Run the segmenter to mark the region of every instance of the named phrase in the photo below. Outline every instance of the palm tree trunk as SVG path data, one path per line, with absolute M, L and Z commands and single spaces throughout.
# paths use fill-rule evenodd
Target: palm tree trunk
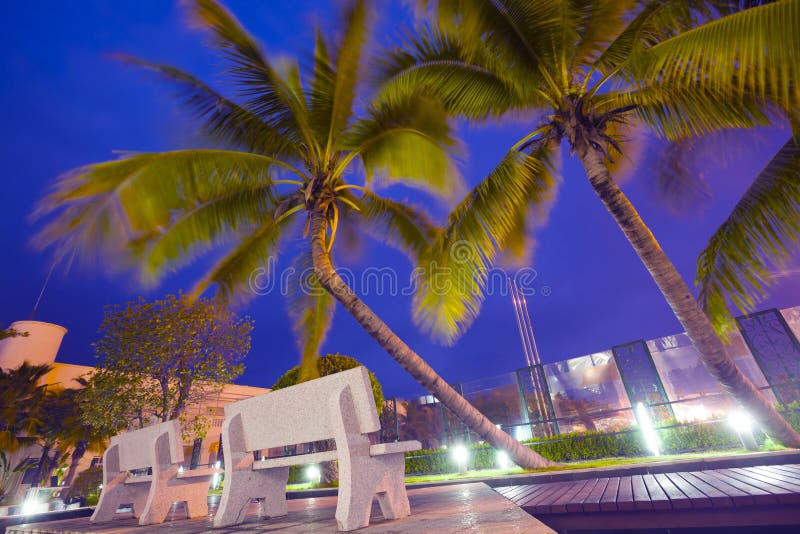
M 497 449 L 506 451 L 516 464 L 525 468 L 533 468 L 555 465 L 555 463 L 542 457 L 500 429 L 476 409 L 439 376 L 428 364 L 396 335 L 353 291 L 335 271 L 330 261 L 325 245 L 327 223 L 324 214 L 317 210 L 311 212 L 311 238 L 314 272 L 321 285 L 337 299 L 373 339 L 415 379 L 449 409 L 468 427 Z
M 634 207 L 613 180 L 606 166 L 603 153 L 595 148 L 578 148 L 578 153 L 592 186 L 648 270 L 700 355 L 707 369 L 722 385 L 759 423 L 768 435 L 788 447 L 800 448 L 800 436 L 780 415 L 775 408 L 737 367 L 684 281 Z
M 84 455 L 88 445 L 88 441 L 82 440 L 76 444 L 71 456 L 70 465 L 63 481 L 63 485 L 70 486 L 77 472 L 77 468 L 81 459 Z

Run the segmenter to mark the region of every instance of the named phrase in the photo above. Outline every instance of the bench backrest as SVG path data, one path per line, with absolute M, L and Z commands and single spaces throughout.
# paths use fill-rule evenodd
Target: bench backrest
M 334 422 L 332 418 L 334 402 L 338 405 L 338 394 L 349 385 L 355 411 L 357 431 L 362 434 L 380 430 L 380 424 L 367 370 L 362 366 L 226 405 L 225 410 L 226 419 L 241 413 L 246 451 L 254 451 L 334 438 Z
M 136 430 L 121 433 L 110 438 L 110 446 L 119 445 L 120 470 L 125 471 L 152 467 L 154 455 L 154 439 L 165 432 L 168 436 L 170 463 L 174 464 L 184 462 L 183 450 L 180 438 L 181 434 L 180 425 L 177 420 L 173 420 Z

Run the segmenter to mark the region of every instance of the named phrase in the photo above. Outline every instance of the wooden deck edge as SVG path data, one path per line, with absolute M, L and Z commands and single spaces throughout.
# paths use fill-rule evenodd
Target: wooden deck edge
M 800 525 L 800 508 L 794 505 L 774 505 L 772 506 L 755 506 L 743 508 L 728 508 L 723 511 L 712 509 L 669 511 L 644 511 L 573 513 L 569 514 L 535 514 L 523 507 L 523 509 L 548 526 L 558 531 L 591 529 L 616 530 L 671 528 L 755 526 L 773 526 Z

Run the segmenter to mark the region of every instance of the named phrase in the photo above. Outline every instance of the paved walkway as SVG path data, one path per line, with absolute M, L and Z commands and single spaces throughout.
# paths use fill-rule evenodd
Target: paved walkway
M 706 526 L 741 526 L 800 525 L 800 464 L 691 471 L 624 476 L 604 476 L 580 480 L 500 487 L 495 490 L 523 509 L 557 530 L 594 528 L 601 524 L 606 529 L 671 528 Z
M 376 503 L 373 508 L 370 526 L 357 532 L 372 533 L 452 533 L 456 532 L 507 533 L 553 533 L 553 531 L 484 484 L 474 483 L 452 486 L 409 490 L 412 514 L 409 518 L 393 521 L 384 520 Z M 336 497 L 324 497 L 292 500 L 288 501 L 289 515 L 272 519 L 260 519 L 254 514 L 241 526 L 230 528 L 212 529 L 210 519 L 185 520 L 178 509 L 171 513 L 167 523 L 140 528 L 131 516 L 109 523 L 94 525 L 84 518 L 8 527 L 7 533 L 66 534 L 91 532 L 100 534 L 145 533 L 194 534 L 204 532 L 219 534 L 254 532 L 258 533 L 277 532 L 299 533 L 314 532 L 337 532 L 335 517 Z

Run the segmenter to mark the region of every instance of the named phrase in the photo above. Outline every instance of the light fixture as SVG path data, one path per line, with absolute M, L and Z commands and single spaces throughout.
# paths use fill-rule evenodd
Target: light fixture
M 641 402 L 636 404 L 636 414 L 639 426 L 641 430 L 647 447 L 651 452 L 653 456 L 660 456 L 660 453 L 658 441 L 653 425 L 646 407 Z
M 505 451 L 498 451 L 496 456 L 496 460 L 498 465 L 501 469 L 508 469 L 511 467 L 512 463 L 508 455 Z
M 321 473 L 319 467 L 316 465 L 310 465 L 306 468 L 305 473 L 306 477 L 309 482 L 316 483 L 318 484 L 321 480 Z
M 464 445 L 459 444 L 453 447 L 451 453 L 452 458 L 456 463 L 458 467 L 460 473 L 465 473 L 467 470 L 467 465 L 469 458 L 469 453 L 467 449 Z
M 738 409 L 728 414 L 728 421 L 737 434 L 743 447 L 747 450 L 753 451 L 760 450 L 753 434 L 754 419 L 749 414 L 742 409 Z

